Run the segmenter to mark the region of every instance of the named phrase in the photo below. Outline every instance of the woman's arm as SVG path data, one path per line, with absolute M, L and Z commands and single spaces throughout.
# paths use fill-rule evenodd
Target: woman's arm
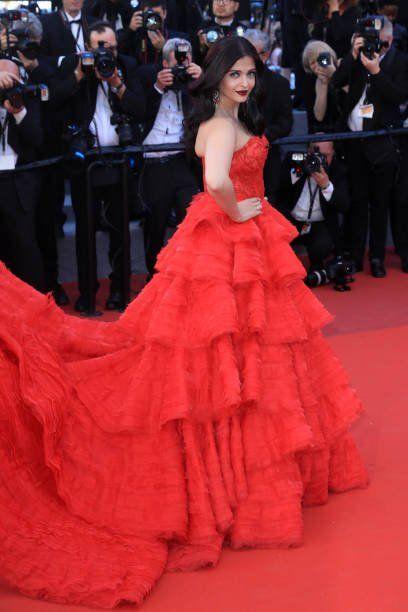
M 260 198 L 250 198 L 239 203 L 237 202 L 234 187 L 229 175 L 232 159 L 236 146 L 236 131 L 234 127 L 227 119 L 219 118 L 214 118 L 208 127 L 205 142 L 204 158 L 205 162 L 205 180 L 208 192 L 212 196 L 223 211 L 234 221 L 243 222 L 259 214 L 261 210 L 257 208 L 260 204 Z

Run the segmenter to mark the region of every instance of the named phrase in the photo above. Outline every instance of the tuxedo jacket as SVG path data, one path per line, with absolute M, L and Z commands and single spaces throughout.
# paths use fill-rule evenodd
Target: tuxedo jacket
M 40 156 L 40 151 L 43 139 L 43 132 L 41 122 L 40 102 L 37 100 L 28 99 L 25 103 L 27 114 L 20 124 L 17 124 L 13 116 L 9 114 L 8 125 L 8 133 L 7 137 L 8 143 L 13 149 L 17 155 L 16 167 L 37 161 Z M 39 172 L 30 170 L 25 172 L 24 171 L 10 175 L 10 180 L 14 181 L 20 204 L 24 210 L 32 210 L 37 204 L 40 189 L 41 179 Z
M 332 196 L 328 203 L 319 189 L 319 198 L 320 205 L 324 219 L 328 226 L 329 232 L 336 246 L 340 245 L 339 219 L 338 214 L 347 212 L 351 204 L 346 166 L 335 156 L 328 170 L 329 178 L 333 185 L 334 189 Z M 293 184 L 291 180 L 290 163 L 290 153 L 288 153 L 283 161 L 281 175 L 281 179 L 276 207 L 289 221 L 296 225 L 296 220 L 291 216 L 291 212 L 297 203 L 307 179 L 303 176 Z
M 355 61 L 351 53 L 343 60 L 332 78 L 331 85 L 338 88 L 348 85 L 349 89 L 345 99 L 342 117 L 342 128 L 348 130 L 347 121 L 350 114 L 359 101 L 367 85 L 367 101 L 374 105 L 374 113 L 372 118 L 363 120 L 363 131 L 401 127 L 402 119 L 399 106 L 408 100 L 408 56 L 395 48 L 391 47 L 381 62 L 380 66 L 381 70 L 377 75 L 369 75 L 359 58 Z M 391 139 L 387 137 L 381 138 L 371 138 L 363 141 L 363 148 L 366 156 L 371 163 L 378 164 L 396 159 L 396 150 Z
M 79 125 L 89 126 L 95 112 L 99 80 L 93 74 L 78 83 L 74 74 L 78 59 L 74 54 L 64 58 L 58 71 L 58 79 L 52 84 L 51 93 L 53 107 L 64 111 L 61 117 L 65 122 L 69 121 Z M 133 121 L 138 123 L 144 121 L 145 107 L 145 97 L 141 82 L 137 74 L 137 64 L 132 58 L 119 54 L 117 59 L 118 67 L 122 74 L 126 89 L 122 98 L 110 92 L 109 97 L 113 112 L 121 113 L 130 117 Z
M 62 14 L 58 11 L 40 16 L 43 29 L 43 34 L 41 44 L 42 53 L 47 56 L 56 57 L 65 56 L 75 54 L 77 50 L 74 37 L 70 26 L 67 22 Z M 96 18 L 91 15 L 87 15 L 83 10 L 81 14 L 82 29 L 85 33 L 90 24 L 96 21 Z
M 261 108 L 264 118 L 266 127 L 265 134 L 271 144 L 277 139 L 288 135 L 292 129 L 293 121 L 292 105 L 289 81 L 279 74 L 265 68 L 262 78 L 262 83 L 264 91 L 264 100 Z

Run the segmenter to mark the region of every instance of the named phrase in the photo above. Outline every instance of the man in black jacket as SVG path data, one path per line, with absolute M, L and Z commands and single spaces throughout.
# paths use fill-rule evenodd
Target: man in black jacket
M 93 141 L 93 146 L 115 146 L 120 143 L 117 131 L 111 120 L 114 114 L 128 119 L 135 124 L 143 121 L 145 110 L 145 98 L 141 83 L 137 75 L 137 65 L 134 59 L 117 53 L 117 41 L 115 33 L 108 22 L 95 22 L 88 30 L 86 41 L 88 50 L 96 51 L 102 46 L 112 52 L 116 59 L 117 66 L 110 77 L 103 77 L 96 68 L 90 75 L 86 75 L 77 56 L 66 57 L 59 69 L 60 78 L 52 93 L 56 104 L 68 101 L 71 114 L 70 121 L 86 138 Z M 122 200 L 119 170 L 107 168 L 94 176 L 96 184 L 93 191 L 95 203 L 103 201 L 103 208 L 110 235 L 110 247 L 109 254 L 112 267 L 110 295 L 106 305 L 108 309 L 120 309 L 124 307 L 123 282 L 123 260 L 124 256 L 122 234 Z M 88 275 L 89 255 L 87 245 L 88 226 L 86 211 L 86 188 L 85 173 L 81 172 L 71 179 L 71 193 L 76 222 L 76 247 L 80 296 L 75 305 L 76 310 L 83 312 L 89 309 L 89 295 L 96 292 L 98 287 L 95 262 L 92 281 Z
M 319 142 L 310 146 L 308 151 L 313 153 L 317 149 L 325 158 L 328 167 L 327 172 L 322 165 L 318 172 L 297 174 L 292 167 L 292 153 L 286 156 L 282 166 L 281 183 L 278 196 L 277 208 L 292 222 L 299 231 L 299 235 L 292 244 L 303 244 L 307 249 L 311 270 L 320 270 L 324 268 L 326 259 L 334 249 L 335 255 L 341 255 L 341 249 L 339 219 L 339 213 L 344 213 L 349 209 L 350 199 L 346 168 L 336 156 L 332 142 Z
M 40 180 L 38 173 L 34 171 L 23 171 L 18 173 L 0 173 L 0 227 L 1 237 L 0 256 L 15 274 L 40 291 L 44 291 L 44 281 L 42 260 L 36 237 L 35 222 L 35 213 L 39 198 Z M 24 100 L 6 99 L 0 107 L 0 170 L 7 171 L 37 160 L 42 138 L 39 104 L 38 100 Z M 0 92 L 12 88 L 20 79 L 18 67 L 14 62 L 7 60 L 0 60 Z
M 145 153 L 145 165 L 141 179 L 141 190 L 146 212 L 144 231 L 146 264 L 150 279 L 153 274 L 157 256 L 163 246 L 168 218 L 171 210 L 175 210 L 178 224 L 184 217 L 188 206 L 194 194 L 198 192 L 198 186 L 194 175 L 186 160 L 184 152 Z M 171 70 L 176 65 L 175 50 L 181 47 L 185 50 L 186 58 L 183 62 L 186 78 L 197 79 L 201 74 L 201 68 L 192 62 L 191 44 L 186 40 L 176 38 L 168 40 L 163 49 L 163 66 L 146 66 L 139 69 L 147 97 L 147 112 L 144 127 L 144 145 L 180 143 L 184 135 L 183 122 L 190 105 L 190 101 L 186 83 L 179 83 Z
M 167 24 L 167 0 L 141 0 L 138 10 L 133 13 L 129 26 L 120 32 L 119 37 L 119 48 L 121 52 L 133 57 L 142 65 L 149 64 L 159 64 L 162 60 L 162 50 L 167 40 L 178 37 L 186 39 L 187 35 L 170 29 Z M 147 24 L 144 28 L 144 15 L 148 12 L 154 12 L 159 20 L 159 26 Z
M 212 0 L 212 15 L 211 19 L 203 23 L 197 33 L 198 37 L 194 44 L 199 43 L 196 53 L 200 52 L 200 59 L 204 58 L 207 51 L 211 43 L 206 36 L 206 30 L 213 28 L 220 31 L 221 36 L 229 37 L 237 34 L 240 30 L 243 32 L 246 26 L 238 20 L 238 14 L 240 3 L 238 0 Z
M 128 26 L 131 20 L 134 10 L 131 4 L 131 0 L 85 0 L 84 7 L 85 13 L 99 20 L 109 21 L 116 32 L 117 32 Z
M 272 205 L 276 200 L 280 182 L 281 160 L 280 146 L 273 144 L 276 139 L 287 136 L 292 129 L 293 121 L 292 103 L 289 82 L 283 76 L 265 67 L 262 77 L 262 82 L 265 96 L 263 101 L 262 110 L 266 126 L 265 133 L 270 145 L 264 171 L 265 193 Z M 271 50 L 271 41 L 269 36 L 260 30 L 248 29 L 244 35 L 255 47 L 262 62 L 265 63 L 269 57 Z
M 393 32 L 392 23 L 384 17 L 380 37 L 383 45 L 380 54 L 375 53 L 372 59 L 366 56 L 362 49 L 365 43 L 363 37 L 355 36 L 352 45 L 352 51 L 342 62 L 332 78 L 332 85 L 337 88 L 348 86 L 343 118 L 344 128 L 353 131 L 362 131 L 401 127 L 402 122 L 400 107 L 408 98 L 408 57 L 393 47 Z M 379 278 L 384 277 L 386 273 L 384 262 L 389 204 L 398 164 L 398 153 L 397 148 L 391 137 L 383 137 L 348 141 L 346 148 L 351 183 L 352 205 L 345 226 L 345 246 L 351 253 L 357 271 L 362 270 L 370 210 L 370 246 L 369 253 L 372 276 Z

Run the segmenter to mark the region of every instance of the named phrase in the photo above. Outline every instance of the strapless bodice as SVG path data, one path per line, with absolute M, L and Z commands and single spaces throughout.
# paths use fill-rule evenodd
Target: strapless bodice
M 263 170 L 267 154 L 268 146 L 268 142 L 265 136 L 252 136 L 243 147 L 235 152 L 233 156 L 230 171 L 230 177 L 233 183 L 236 195 L 238 201 L 251 197 L 264 197 L 264 191 Z M 204 178 L 204 190 L 207 190 Z

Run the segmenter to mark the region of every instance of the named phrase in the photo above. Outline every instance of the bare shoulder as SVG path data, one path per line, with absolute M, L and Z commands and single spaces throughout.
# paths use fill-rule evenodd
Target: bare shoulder
M 197 135 L 195 146 L 195 151 L 198 157 L 204 157 L 208 140 L 214 141 L 219 140 L 219 142 L 231 142 L 234 149 L 237 137 L 237 130 L 232 121 L 224 117 L 213 117 L 200 125 Z

